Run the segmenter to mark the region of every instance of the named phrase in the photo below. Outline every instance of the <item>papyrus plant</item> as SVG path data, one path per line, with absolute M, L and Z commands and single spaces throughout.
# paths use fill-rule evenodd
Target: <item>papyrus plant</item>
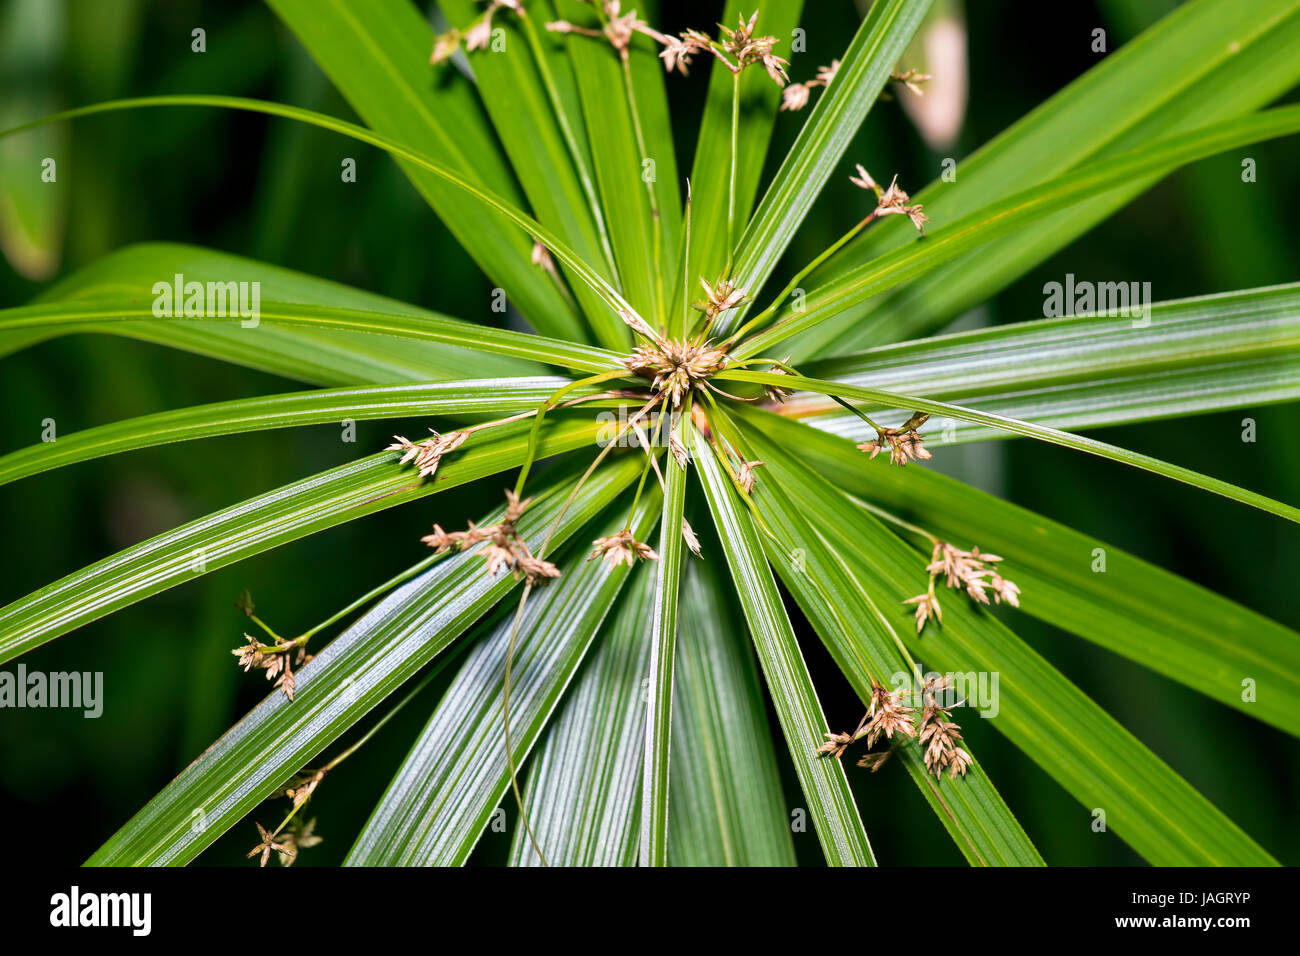
M 427 557 L 303 633 L 280 635 L 247 598 L 231 631 L 239 666 L 274 680 L 268 696 L 120 829 L 91 859 L 102 864 L 186 863 L 236 823 L 260 840 L 249 856 L 288 863 L 317 841 L 307 807 L 347 779 L 345 759 L 448 665 L 452 681 L 347 857 L 352 864 L 461 864 L 504 800 L 519 806 L 515 863 L 792 863 L 791 818 L 777 779 L 777 747 L 787 751 L 828 863 L 874 864 L 847 774 L 907 773 L 971 864 L 1041 864 L 1040 856 L 964 739 L 949 673 L 999 675 L 996 728 L 1143 856 L 1154 864 L 1270 863 L 1272 857 L 1015 634 L 1016 614 L 1037 616 L 1287 732 L 1300 733 L 1300 643 L 1292 631 L 1110 547 L 1108 575 L 1088 567 L 1102 543 L 927 469 L 949 443 L 1017 435 L 1109 459 L 1296 521 L 1298 509 L 1214 478 L 1068 431 L 1295 397 L 1300 287 L 1275 287 L 1155 305 L 1147 316 L 1082 315 L 925 339 L 1184 163 L 1300 130 L 1300 107 L 1263 108 L 1299 79 L 1300 5 L 1292 0 L 1194 0 L 956 166 L 956 176 L 920 190 L 846 147 L 877 99 L 924 95 L 926 77 L 899 61 L 930 7 L 928 0 L 876 0 L 840 58 L 813 64 L 789 49 L 801 2 L 729 3 L 722 25 L 661 33 L 650 10 L 574 0 L 441 0 L 452 30 L 435 36 L 408 0 L 270 0 L 368 127 L 285 105 L 217 96 L 175 96 L 97 104 L 39 122 L 136 107 L 237 108 L 313 124 L 385 150 L 537 335 L 479 326 L 277 268 L 185 246 L 126 248 L 0 317 L 0 340 L 9 351 L 63 332 L 104 331 L 153 340 L 332 387 L 184 409 L 96 428 L 0 458 L 0 482 L 149 444 L 339 420 L 426 417 L 438 430 L 238 504 L 109 557 L 0 609 L 0 661 L 162 590 L 324 528 L 418 499 Z M 152 315 L 149 289 L 170 278 L 261 283 L 255 326 L 206 314 Z M 778 580 L 860 698 L 864 716 L 855 728 L 828 727 Z M 861 209 L 858 226 L 807 264 L 784 272 L 782 255 L 823 188 Z M 690 176 L 676 168 L 664 85 L 698 69 L 712 73 Z M 499 509 L 465 528 L 445 526 L 436 493 L 475 480 L 506 491 Z M 759 182 L 774 122 L 802 124 L 770 183 Z M 334 744 L 357 724 L 369 729 L 345 749 Z

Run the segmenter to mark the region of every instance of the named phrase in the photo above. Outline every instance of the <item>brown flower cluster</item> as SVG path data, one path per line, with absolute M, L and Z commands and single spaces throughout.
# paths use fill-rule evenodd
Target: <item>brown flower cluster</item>
M 840 60 L 833 60 L 830 66 L 820 67 L 814 79 L 797 84 L 793 83 L 785 87 L 783 91 L 780 109 L 786 111 L 797 111 L 802 109 L 809 101 L 812 91 L 819 87 L 828 87 L 837 74 L 840 64 Z
M 921 689 L 922 706 L 919 727 L 916 721 L 916 708 L 906 705 L 903 699 L 917 692 L 900 689 L 889 691 L 874 682 L 869 710 L 852 733 L 826 733 L 826 742 L 817 749 L 818 753 L 839 759 L 851 745 L 865 737 L 868 748 L 873 747 L 882 736 L 891 742 L 896 733 L 900 738 L 917 738 L 922 746 L 927 769 L 939 777 L 946 768 L 952 777 L 965 774 L 972 761 L 971 755 L 960 746 L 963 741 L 959 726 L 951 720 L 950 709 L 939 705 L 937 694 L 949 686 L 947 677 L 929 681 Z M 858 766 L 876 772 L 889 760 L 893 752 L 892 748 L 865 754 L 857 762 Z
M 742 14 L 737 28 L 733 30 L 720 25 L 722 50 L 735 58 L 737 66 L 731 68 L 737 73 L 752 64 L 761 64 L 772 80 L 783 87 L 789 80 L 785 67 L 789 65 L 787 60 L 773 54 L 773 49 L 778 40 L 773 36 L 754 36 L 758 14 L 757 10 L 746 22 Z M 724 63 L 728 62 L 720 57 Z
M 918 635 L 922 632 L 928 620 L 933 617 L 941 626 L 942 613 L 935 591 L 936 580 L 942 575 L 945 585 L 950 588 L 962 588 L 975 602 L 989 605 L 991 593 L 993 603 L 1005 602 L 1019 608 L 1020 587 L 1003 577 L 997 567 L 1003 557 L 983 552 L 976 546 L 969 551 L 963 551 L 946 542 L 935 540 L 930 561 L 926 568 L 930 575 L 927 591 L 903 602 L 915 606 L 915 618 Z
M 295 811 L 311 797 L 318 786 L 326 776 L 327 771 L 323 769 L 316 771 L 305 771 L 297 776 L 286 789 L 285 796 L 292 800 Z
M 312 655 L 307 654 L 305 644 L 296 640 L 290 641 L 278 638 L 274 645 L 264 645 L 255 637 L 245 634 L 247 643 L 230 651 L 239 658 L 237 662 L 246 673 L 252 669 L 265 669 L 267 679 L 275 681 L 274 686 L 279 688 L 291 702 L 295 691 L 296 679 L 293 668 L 301 666 L 312 659 Z
M 635 540 L 629 528 L 612 535 L 599 538 L 593 542 L 595 547 L 588 559 L 589 561 L 599 557 L 612 568 L 624 563 L 631 567 L 637 559 L 658 560 L 659 556 L 648 544 Z
M 296 819 L 291 821 L 287 830 L 272 832 L 255 821 L 259 834 L 259 843 L 247 855 L 248 859 L 260 855 L 259 865 L 264 868 L 269 861 L 272 852 L 276 853 L 279 863 L 283 866 L 291 866 L 296 860 L 300 850 L 312 847 L 322 842 L 322 837 L 314 833 L 316 822 L 315 818 L 303 824 Z
M 495 576 L 502 568 L 511 570 L 516 579 L 524 579 L 531 585 L 542 583 L 547 579 L 559 577 L 561 572 L 554 564 L 534 556 L 518 532 L 515 526 L 533 499 L 521 500 L 512 490 L 506 490 L 507 508 L 501 522 L 487 527 L 478 527 L 471 522 L 467 531 L 448 532 L 435 523 L 432 534 L 424 536 L 421 540 L 439 553 L 454 549 L 463 551 L 478 544 L 486 544 L 483 553 L 489 574 Z
M 384 449 L 405 451 L 398 464 L 405 464 L 414 460 L 417 467 L 419 477 L 424 478 L 435 474 L 443 456 L 458 448 L 468 437 L 468 433 L 463 431 L 450 432 L 444 435 L 434 431 L 432 438 L 413 443 L 403 436 L 394 435 L 394 443 Z
M 697 345 L 685 341 L 661 340 L 657 343 L 638 345 L 630 356 L 623 359 L 623 363 L 632 373 L 652 380 L 652 388 L 671 400 L 672 407 L 679 407 L 684 396 L 692 389 L 726 367 L 727 361 L 726 353 L 707 344 Z
M 872 460 L 888 446 L 891 465 L 905 466 L 909 460 L 929 460 L 933 455 L 923 447 L 924 436 L 917 431 L 929 418 L 928 414 L 916 412 L 899 428 L 877 428 L 877 439 L 856 445 L 858 449 L 869 454 Z
M 918 96 L 924 95 L 919 84 L 931 80 L 932 76 L 921 72 L 913 68 L 903 71 L 895 71 L 891 73 L 890 79 L 904 86 Z
M 722 277 L 713 286 L 701 277 L 700 283 L 705 292 L 705 298 L 693 303 L 693 308 L 703 313 L 710 325 L 722 314 L 750 301 L 749 296 L 728 279 Z
M 524 11 L 520 0 L 490 0 L 486 9 L 465 31 L 453 29 L 446 33 L 436 36 L 430 62 L 435 65 L 449 59 L 456 52 L 463 40 L 467 51 L 472 52 L 479 49 L 486 49 L 491 41 L 493 16 L 500 8 L 508 9 L 523 16 Z
M 736 479 L 738 486 L 747 494 L 752 493 L 755 481 L 755 469 L 766 464 L 766 462 L 759 460 L 753 461 L 742 461 Z
M 874 192 L 877 198 L 877 205 L 872 217 L 881 217 L 889 215 L 906 215 L 919 232 L 924 233 L 924 225 L 931 220 L 922 211 L 923 207 L 921 203 L 912 204 L 909 196 L 897 183 L 897 175 L 894 176 L 888 188 L 883 189 L 878 185 L 861 164 L 856 164 L 858 176 L 850 176 L 850 182 L 860 188 Z
M 971 598 L 982 604 L 989 604 L 989 591 L 993 596 L 994 603 L 1005 601 L 1013 607 L 1019 607 L 1020 588 L 1012 582 L 1003 578 L 996 566 L 1003 561 L 1002 556 L 981 552 L 977 545 L 968 552 L 958 549 L 946 542 L 938 541 L 933 547 L 931 561 L 927 568 L 933 578 L 941 574 L 945 577 L 945 585 L 950 588 L 963 587 Z
M 965 774 L 972 761 L 971 755 L 959 745 L 963 740 L 959 725 L 952 721 L 949 709 L 938 705 L 936 694 L 950 686 L 948 678 L 942 677 L 927 683 L 922 691 L 923 706 L 919 730 L 919 740 L 924 750 L 924 758 L 928 770 L 939 778 L 946 768 L 951 778 Z
M 852 733 L 826 733 L 827 740 L 815 752 L 839 759 L 851 744 L 865 737 L 868 748 L 873 747 L 882 735 L 891 743 L 896 733 L 900 737 L 916 737 L 915 708 L 905 705 L 904 700 L 909 691 L 901 689 L 889 690 L 873 682 L 872 694 L 868 710 Z M 887 761 L 891 752 L 887 751 L 865 755 L 857 764 L 875 772 Z
M 694 56 L 701 53 L 715 57 L 735 75 L 751 65 L 761 65 L 775 83 L 783 87 L 788 81 L 788 61 L 774 54 L 774 47 L 780 41 L 774 36 L 756 36 L 757 11 L 747 21 L 742 14 L 735 30 L 720 25 L 721 37 L 716 41 L 706 33 L 698 30 L 687 30 L 677 36 L 660 33 L 638 18 L 635 11 L 622 15 L 619 0 L 601 0 L 607 23 L 602 31 L 580 27 L 566 21 L 547 23 L 547 29 L 556 32 L 605 37 L 624 58 L 635 32 L 649 36 L 663 47 L 659 54 L 667 71 L 687 75 Z
M 548 22 L 545 26 L 548 31 L 563 34 L 574 34 L 605 38 L 622 57 L 626 58 L 634 35 L 640 33 L 650 37 L 660 44 L 668 43 L 669 38 L 655 30 L 638 17 L 636 9 L 624 14 L 621 10 L 621 0 L 600 0 L 600 5 L 605 21 L 603 28 L 599 29 L 584 27 L 562 20 Z
M 942 626 L 942 611 L 938 600 L 931 587 L 927 592 L 912 598 L 907 599 L 902 603 L 915 605 L 915 617 L 917 633 L 921 634 L 928 619 L 932 617 Z
M 768 399 L 775 403 L 782 403 L 793 393 L 792 389 L 767 383 L 763 388 Z M 782 360 L 783 365 L 774 365 L 768 370 L 770 374 L 779 375 L 787 375 L 791 373 L 783 366 L 789 364 L 791 355 Z

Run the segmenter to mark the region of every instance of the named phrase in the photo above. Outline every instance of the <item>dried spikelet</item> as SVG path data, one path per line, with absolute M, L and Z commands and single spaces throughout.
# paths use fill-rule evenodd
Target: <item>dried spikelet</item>
M 595 547 L 588 559 L 589 561 L 599 557 L 610 567 L 616 567 L 624 562 L 631 567 L 637 559 L 658 560 L 659 556 L 649 545 L 635 540 L 630 529 L 626 529 L 615 534 L 595 539 L 594 543 Z

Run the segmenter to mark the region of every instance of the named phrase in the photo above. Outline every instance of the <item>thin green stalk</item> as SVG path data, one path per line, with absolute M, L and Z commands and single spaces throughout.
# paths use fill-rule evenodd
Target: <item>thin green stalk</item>
M 857 505 L 870 512 L 879 518 L 895 525 L 919 537 L 926 539 L 932 546 L 938 543 L 940 539 L 932 533 L 901 518 L 896 515 L 865 500 L 854 497 L 854 501 Z
M 330 772 L 346 760 L 368 742 L 399 712 L 425 689 L 470 646 L 470 642 L 463 642 L 451 653 L 443 656 L 417 684 L 394 705 L 360 738 L 337 755 L 324 765 L 319 772 L 323 774 Z M 306 805 L 306 800 L 295 805 L 272 834 L 277 836 L 292 820 L 300 809 Z
M 567 383 L 555 392 L 538 407 L 530 433 L 526 456 L 514 489 L 515 494 L 521 496 L 532 465 L 536 456 L 542 423 L 547 409 L 553 406 L 567 393 L 580 386 L 597 384 L 621 377 L 626 377 L 629 373 L 624 369 L 604 373 Z
M 613 281 L 618 288 L 622 286 L 601 204 L 598 198 L 593 178 L 586 164 L 575 134 L 561 100 L 545 53 L 536 30 L 525 9 L 520 8 L 520 20 L 562 134 L 574 163 L 575 169 L 595 222 L 603 253 Z
M 692 229 L 692 218 L 693 198 L 691 184 L 689 178 L 686 183 L 687 193 L 684 215 L 683 236 L 683 243 L 681 251 L 681 264 L 678 276 L 676 293 L 682 296 L 680 309 L 676 308 L 676 302 L 672 303 L 672 315 L 677 315 L 681 326 L 672 331 L 682 336 L 687 335 L 691 322 L 691 279 L 690 256 Z
M 385 582 L 377 586 L 324 621 L 302 634 L 297 640 L 304 643 L 313 636 L 374 599 L 420 573 L 441 559 L 444 555 L 434 554 L 412 566 Z
M 596 468 L 613 449 L 621 439 L 636 423 L 649 410 L 661 399 L 656 395 L 639 410 L 618 432 L 612 440 L 603 448 L 586 470 L 566 499 L 549 528 L 538 553 L 539 558 L 545 557 L 554 533 L 580 489 Z
M 777 312 L 786 300 L 798 287 L 801 282 L 841 248 L 858 234 L 877 217 L 874 210 L 797 273 L 775 298 L 768 308 L 747 322 L 728 338 L 723 347 L 728 350 L 733 343 L 739 340 Z
M 836 396 L 827 396 L 854 414 L 874 429 L 879 435 L 884 431 L 876 422 L 855 406 Z
M 730 277 L 734 263 L 735 235 L 737 162 L 738 154 L 739 103 L 740 97 L 740 70 L 732 70 L 733 86 L 731 125 L 730 137 L 731 159 L 729 174 L 728 195 L 727 261 L 725 273 Z
M 659 326 L 667 328 L 667 307 L 664 302 L 662 253 L 663 247 L 663 228 L 661 212 L 655 192 L 655 185 L 653 181 L 644 181 L 650 206 L 654 229 L 653 240 L 653 267 L 655 275 L 656 295 Z M 628 103 L 638 150 L 643 160 L 649 157 L 644 135 L 635 93 L 630 64 L 630 57 L 627 51 L 623 50 L 620 57 L 625 90 Z

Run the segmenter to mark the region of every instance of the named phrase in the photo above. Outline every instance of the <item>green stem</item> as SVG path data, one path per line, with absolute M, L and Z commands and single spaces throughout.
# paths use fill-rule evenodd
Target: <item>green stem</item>
M 877 217 L 873 211 L 797 273 L 775 298 L 769 307 L 749 321 L 729 337 L 723 348 L 729 349 L 731 345 L 776 313 L 783 303 L 799 286 L 802 281 L 860 232 Z
M 729 173 L 728 205 L 727 254 L 726 276 L 730 277 L 734 262 L 735 238 L 736 191 L 740 86 L 740 71 L 734 71 L 730 140 L 731 154 L 731 161 Z
M 283 644 L 284 640 L 264 622 L 254 614 L 250 613 L 247 616 L 260 627 L 278 644 Z
M 682 295 L 681 310 L 673 309 L 673 314 L 677 315 L 681 325 L 675 329 L 677 335 L 685 336 L 691 325 L 691 281 L 690 258 L 692 230 L 693 202 L 691 182 L 687 179 L 687 196 L 685 205 L 682 248 L 681 253 L 682 262 L 676 290 Z
M 864 500 L 855 497 L 854 500 L 857 504 L 878 517 L 928 541 L 932 546 L 941 540 L 932 533 Z
M 883 433 L 883 429 L 876 422 L 855 406 L 840 398 L 832 395 L 830 398 L 860 418 L 869 425 L 880 435 Z
M 442 558 L 443 555 L 434 554 L 412 566 L 385 582 L 377 586 L 324 621 L 304 633 L 297 639 L 296 643 L 305 643 L 313 636 L 369 602 L 418 574 Z
M 529 473 L 536 456 L 540 437 L 540 433 L 546 410 L 555 404 L 567 393 L 581 386 L 597 384 L 617 378 L 629 376 L 625 368 L 569 382 L 551 395 L 538 407 L 530 433 L 526 456 L 514 489 L 516 495 L 521 496 Z
M 593 216 L 607 266 L 614 282 L 621 290 L 622 286 L 618 273 L 611 241 L 593 179 L 579 146 L 578 141 L 559 96 L 550 66 L 536 29 L 525 11 L 521 9 L 520 20 L 566 144 L 574 163 L 580 183 Z
M 653 181 L 645 181 L 653 225 L 653 264 L 659 326 L 666 327 L 667 314 L 664 302 L 662 255 L 663 245 L 663 228 L 661 211 L 658 202 Z M 640 118 L 630 64 L 630 57 L 627 50 L 622 50 L 620 57 L 625 89 L 638 150 L 643 160 L 649 158 L 648 151 Z
M 375 736 L 380 729 L 425 689 L 470 646 L 470 642 L 463 642 L 453 653 L 446 655 L 396 704 L 358 740 L 333 758 L 321 768 L 321 773 L 328 773 L 337 767 Z M 302 806 L 307 805 L 305 800 L 293 808 L 273 833 L 273 836 L 281 833 Z
M 556 529 L 581 488 L 598 466 L 617 445 L 619 441 L 636 422 L 659 401 L 660 397 L 656 395 L 631 417 L 627 425 L 623 426 L 612 440 L 603 448 L 586 470 L 566 499 L 549 528 L 537 556 L 544 559 Z

